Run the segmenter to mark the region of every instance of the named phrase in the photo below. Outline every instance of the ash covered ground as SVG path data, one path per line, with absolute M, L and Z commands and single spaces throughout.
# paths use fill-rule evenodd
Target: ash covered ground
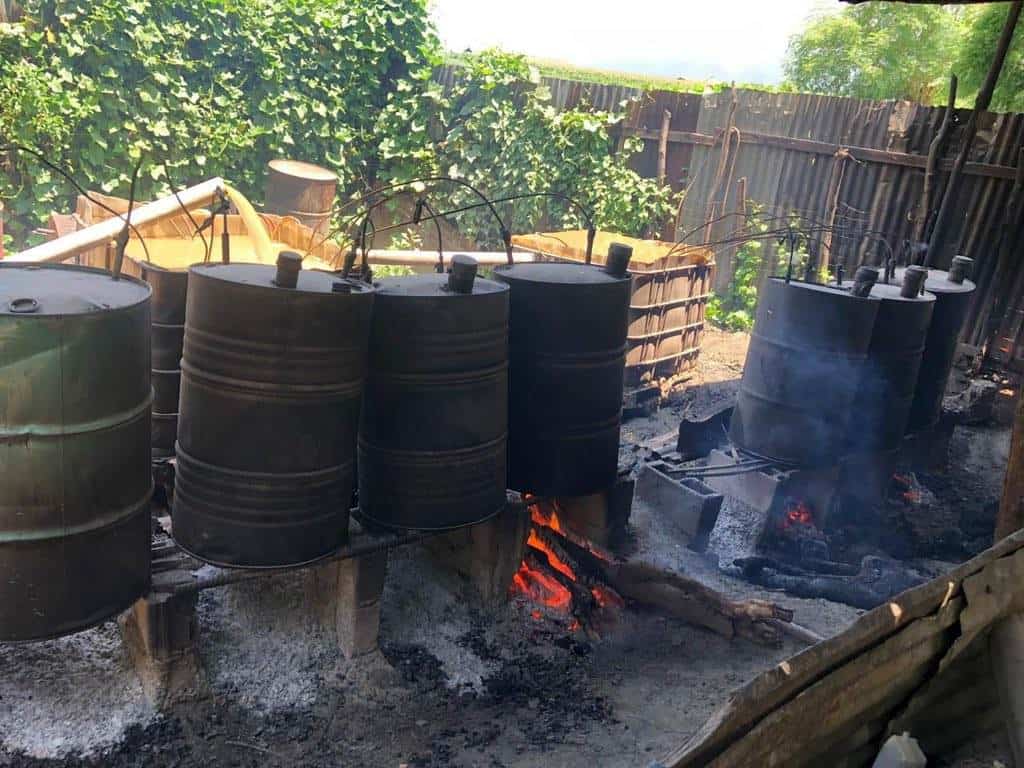
M 516 602 L 491 614 L 476 605 L 463 582 L 436 567 L 428 554 L 414 546 L 391 553 L 383 603 L 380 652 L 349 663 L 303 616 L 301 575 L 204 592 L 200 604 L 200 649 L 208 694 L 158 714 L 147 702 L 124 653 L 114 623 L 62 640 L 23 646 L 0 646 L 0 766 L 173 766 L 181 768 L 219 766 L 473 766 L 492 768 L 546 765 L 582 768 L 647 765 L 688 740 L 734 689 L 800 649 L 793 643 L 769 649 L 740 640 L 729 641 L 676 620 L 629 609 L 602 638 L 593 640 L 568 629 L 569 618 L 533 617 L 533 606 Z M 770 593 L 720 571 L 715 557 L 693 553 L 658 511 L 636 502 L 632 513 L 631 556 L 685 573 L 735 598 L 764 597 L 794 609 L 796 621 L 827 637 L 843 629 L 862 612 L 844 605 Z M 709 332 L 700 366 L 687 398 L 653 416 L 625 424 L 622 459 L 637 462 L 644 458 L 644 442 L 674 429 L 684 414 L 702 415 L 734 395 L 747 343 L 744 335 Z M 990 467 L 1002 455 L 998 436 L 964 432 L 956 437 L 969 458 L 941 483 L 929 478 L 940 504 L 961 504 L 964 493 L 972 494 L 972 520 L 992 513 L 991 498 L 998 498 L 1001 472 Z

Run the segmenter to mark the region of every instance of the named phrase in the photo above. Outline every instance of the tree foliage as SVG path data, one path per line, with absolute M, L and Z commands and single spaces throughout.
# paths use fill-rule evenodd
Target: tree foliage
M 377 125 L 381 143 L 382 172 L 398 180 L 415 176 L 444 174 L 463 179 L 497 197 L 526 193 L 555 193 L 576 199 L 593 211 L 598 227 L 638 236 L 655 236 L 676 209 L 671 190 L 628 169 L 627 158 L 641 148 L 638 141 L 627 141 L 621 152 L 613 156 L 614 142 L 609 131 L 621 117 L 586 107 L 557 112 L 537 72 L 523 56 L 493 50 L 466 57 L 462 76 L 448 92 L 436 83 L 401 84 L 393 94 Z M 502 214 L 513 231 L 534 231 L 543 227 L 574 228 L 584 225 L 575 208 L 566 203 L 548 198 L 535 198 L 502 205 Z M 462 231 L 491 246 L 500 243 L 499 226 L 484 208 L 457 217 Z M 475 203 L 469 191 L 454 189 L 446 199 L 455 206 Z
M 788 80 L 797 90 L 863 98 L 900 98 L 930 103 L 943 93 L 961 35 L 963 13 L 943 6 L 894 3 L 864 3 L 813 19 L 805 29 L 790 41 L 784 68 Z
M 990 3 L 970 9 L 965 16 L 964 33 L 956 69 L 966 92 L 973 94 L 979 90 L 989 69 L 1009 8 L 1010 3 Z M 991 108 L 997 111 L 1024 111 L 1024 34 L 1019 23 L 994 93 Z
M 376 151 L 375 118 L 396 83 L 417 70 L 428 71 L 437 61 L 437 44 L 429 24 L 426 0 L 176 0 L 29 0 L 25 25 L 0 25 L 0 140 L 37 146 L 86 185 L 112 193 L 125 194 L 133 167 L 141 157 L 143 164 L 139 196 L 146 198 L 166 193 L 169 187 L 221 174 L 258 199 L 267 160 L 293 154 L 332 167 L 348 185 L 365 176 Z M 13 228 L 20 237 L 50 210 L 68 206 L 72 189 L 28 156 L 11 153 L 0 177 L 0 195 L 14 215 Z

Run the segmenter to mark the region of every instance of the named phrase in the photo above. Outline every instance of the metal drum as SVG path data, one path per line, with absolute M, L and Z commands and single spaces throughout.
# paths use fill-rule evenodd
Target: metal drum
M 509 483 L 513 489 L 544 495 L 580 496 L 610 488 L 616 482 L 631 279 L 626 271 L 632 252 L 627 246 L 612 244 L 605 269 L 590 265 L 562 263 L 528 263 L 495 269 L 495 277 L 511 286 L 510 358 L 511 362 Z
M 876 297 L 859 298 L 839 288 L 769 277 L 762 289 L 737 401 L 730 423 L 730 439 L 739 447 L 759 456 L 801 465 L 828 464 L 840 458 L 848 448 L 848 426 L 870 346 L 875 320 L 881 302 Z
M 509 293 L 507 285 L 475 278 L 476 263 L 467 256 L 456 255 L 450 275 L 422 275 L 383 279 L 378 283 L 370 352 L 370 366 L 359 439 L 359 513 L 370 521 L 387 527 L 420 530 L 445 529 L 478 522 L 498 512 L 505 504 L 508 413 L 508 339 Z
M 372 287 L 319 271 L 300 271 L 298 254 L 283 253 L 277 266 L 250 264 L 203 264 L 190 267 L 183 356 L 175 490 L 172 508 L 173 536 L 183 548 L 210 563 L 242 567 L 277 567 L 308 562 L 332 552 L 347 540 L 347 526 L 354 474 L 354 455 L 373 299 Z
M 881 299 L 868 352 L 867 363 L 855 404 L 850 436 L 853 449 L 858 451 L 898 449 L 905 433 L 916 389 L 922 356 L 935 305 L 935 297 L 929 293 L 922 294 L 918 289 L 925 271 L 912 270 L 905 277 L 905 286 L 890 284 L 876 284 L 870 294 Z
M 973 263 L 971 259 L 955 256 L 949 272 L 930 269 L 923 288 L 936 296 L 932 321 L 927 337 L 921 363 L 916 393 L 912 403 L 907 431 L 916 432 L 933 426 L 941 416 L 942 403 L 952 367 L 960 334 L 966 319 L 975 284 L 966 278 Z M 902 281 L 905 268 L 896 271 L 896 281 Z
M 143 278 L 152 288 L 151 312 L 152 318 L 152 380 L 154 395 L 152 418 L 152 453 L 154 457 L 173 457 L 177 430 L 180 377 L 180 364 L 183 342 L 188 272 L 165 269 L 149 262 L 142 262 L 140 266 Z
M 266 212 L 294 217 L 303 224 L 321 234 L 326 234 L 329 228 L 338 179 L 332 171 L 310 163 L 285 159 L 276 159 L 269 163 L 266 187 Z
M 105 271 L 75 266 L 0 264 L 0 641 L 42 640 L 89 628 L 119 613 L 150 589 L 150 498 L 152 490 L 150 463 L 150 288 L 144 282 L 125 276 L 116 281 Z

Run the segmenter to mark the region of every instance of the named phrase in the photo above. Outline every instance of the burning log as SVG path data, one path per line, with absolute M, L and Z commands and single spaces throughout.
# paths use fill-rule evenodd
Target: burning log
M 729 638 L 740 636 L 764 644 L 780 644 L 782 633 L 778 622 L 791 622 L 792 612 L 768 602 L 759 600 L 734 601 L 694 580 L 644 563 L 617 562 L 611 556 L 562 530 L 556 515 L 552 525 L 549 518 L 535 515 L 528 542 L 528 551 L 515 581 L 516 588 L 535 599 L 539 596 L 537 585 L 547 585 L 538 601 L 548 606 L 568 610 L 589 633 L 611 609 L 624 607 L 626 600 L 658 610 Z

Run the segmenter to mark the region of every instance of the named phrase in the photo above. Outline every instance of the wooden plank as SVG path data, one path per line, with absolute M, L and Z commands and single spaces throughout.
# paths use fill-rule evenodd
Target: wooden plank
M 738 740 L 709 764 L 723 768 L 730 766 L 785 766 L 789 768 L 820 765 L 816 756 L 836 748 L 834 737 L 854 723 L 864 722 L 862 718 L 887 707 L 894 709 L 931 673 L 949 644 L 948 630 L 956 623 L 963 605 L 962 598 L 949 601 L 936 615 L 916 620 L 882 644 L 862 654 L 815 684 L 759 722 L 744 739 Z
M 868 147 L 852 146 L 829 142 L 744 131 L 742 135 L 742 144 L 773 147 L 807 153 L 833 156 L 841 150 L 848 151 L 854 160 L 901 166 L 925 170 L 927 166 L 927 155 L 899 152 Z M 987 163 L 967 162 L 964 167 L 965 174 L 1008 180 L 1014 180 L 1016 173 L 1016 167 Z M 719 139 L 714 135 L 680 131 L 669 131 L 667 139 L 669 143 L 686 143 L 713 147 Z M 641 129 L 633 131 L 623 130 L 645 140 L 656 141 L 660 139 L 660 131 Z M 939 168 L 948 172 L 953 166 L 953 160 L 946 159 L 939 162 Z
M 961 620 L 961 634 L 943 663 L 944 668 L 970 647 L 983 633 L 987 633 L 999 620 L 1024 611 L 1024 589 L 1019 588 L 1024 582 L 1024 551 L 1019 551 L 1010 556 L 998 559 L 977 573 L 964 580 L 963 587 L 968 603 Z
M 819 644 L 806 649 L 756 678 L 735 692 L 729 699 L 688 742 L 661 760 L 667 766 L 703 766 L 754 727 L 757 722 L 813 684 L 869 648 L 883 641 L 915 620 L 933 613 L 944 603 L 960 594 L 963 580 L 997 559 L 1012 554 L 1024 546 L 1024 532 L 1017 532 L 944 576 L 906 592 L 862 616 L 846 631 Z

